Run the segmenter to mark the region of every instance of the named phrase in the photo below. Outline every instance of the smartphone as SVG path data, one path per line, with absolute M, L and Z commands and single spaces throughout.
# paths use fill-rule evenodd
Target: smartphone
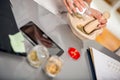
M 42 30 L 39 28 L 41 27 L 39 27 L 31 21 L 29 22 L 20 28 L 21 32 L 22 32 L 24 37 L 34 46 L 39 44 L 40 45 L 44 45 L 48 50 L 50 55 L 56 55 L 61 56 L 64 52 L 64 50 L 56 43 Z

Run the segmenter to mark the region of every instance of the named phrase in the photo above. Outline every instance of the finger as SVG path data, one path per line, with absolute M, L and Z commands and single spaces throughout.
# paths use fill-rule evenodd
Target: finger
M 70 5 L 68 5 L 66 0 L 63 0 L 66 7 L 69 13 L 72 14 L 73 13 L 69 6 Z
M 47 42 L 42 42 L 43 45 L 49 48 L 52 47 L 52 44 L 46 43 Z
M 102 28 L 106 26 L 106 24 L 104 24 L 100 25 L 102 24 L 98 25 L 98 28 Z
M 105 20 L 100 20 L 101 25 L 102 24 L 106 24 L 107 22 L 107 20 L 103 19 Z
M 101 19 L 102 15 L 102 13 L 97 10 L 96 10 L 92 8 L 91 10 L 92 14 L 93 17 L 99 20 Z
M 107 21 L 104 17 L 100 17 L 102 18 L 98 21 L 102 24 L 106 24 L 107 22 Z
M 68 1 L 69 8 L 75 13 L 76 13 L 76 9 L 72 2 L 70 1 Z
M 77 0 L 74 0 L 74 4 L 81 12 L 82 10 L 82 6 L 80 4 Z
M 88 5 L 86 4 L 85 3 L 83 0 L 78 0 L 82 7 L 84 8 Z
M 49 40 L 45 38 L 43 38 L 39 41 L 41 41 L 41 43 L 47 47 L 52 47 L 52 42 Z
M 107 22 L 107 20 L 102 18 L 101 18 L 97 20 L 101 23 L 99 24 L 106 24 Z
M 101 20 L 102 16 L 103 15 L 97 12 L 93 13 L 95 14 L 94 17 L 99 20 Z
M 42 36 L 41 41 L 49 43 L 52 43 L 50 40 L 43 37 Z

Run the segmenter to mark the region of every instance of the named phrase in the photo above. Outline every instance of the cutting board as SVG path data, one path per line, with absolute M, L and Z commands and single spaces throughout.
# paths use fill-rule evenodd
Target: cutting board
M 118 38 L 111 32 L 106 28 L 104 28 L 102 33 L 96 37 L 96 41 L 108 49 L 113 52 L 119 49 L 120 47 L 120 39 Z

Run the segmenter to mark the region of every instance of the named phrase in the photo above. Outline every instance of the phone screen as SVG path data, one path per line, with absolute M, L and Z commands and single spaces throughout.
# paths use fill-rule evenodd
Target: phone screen
M 63 53 L 64 52 L 62 48 L 59 46 L 48 36 L 35 24 L 32 22 L 30 22 L 28 23 L 20 28 L 20 29 L 23 33 L 25 37 L 25 39 L 26 37 L 28 41 L 34 46 L 39 44 L 40 45 L 44 45 L 48 50 L 51 56 L 52 55 L 56 55 L 61 56 Z

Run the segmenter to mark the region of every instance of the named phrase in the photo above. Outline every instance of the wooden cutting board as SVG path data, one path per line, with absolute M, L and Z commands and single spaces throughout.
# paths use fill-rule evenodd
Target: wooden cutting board
M 104 28 L 102 34 L 101 34 L 96 37 L 96 41 L 108 49 L 113 52 L 120 48 L 120 39 L 118 38 L 114 35 L 106 28 Z

